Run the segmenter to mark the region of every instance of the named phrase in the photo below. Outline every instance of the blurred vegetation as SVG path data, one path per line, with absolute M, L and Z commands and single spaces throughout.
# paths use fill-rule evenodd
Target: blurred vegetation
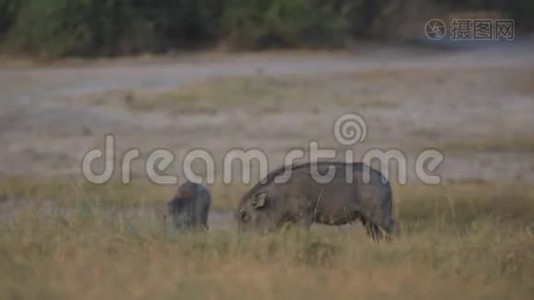
M 259 49 L 275 47 L 333 47 L 342 45 L 347 39 L 367 37 L 374 38 L 385 38 L 384 31 L 394 29 L 396 23 L 414 22 L 407 11 L 418 11 L 422 3 L 437 7 L 492 10 L 500 10 L 515 18 L 518 26 L 534 26 L 531 16 L 534 11 L 534 2 L 527 0 L 437 0 L 429 1 L 360 0 L 128 0 L 0 0 L 0 42 L 4 51 L 52 57 L 74 55 L 84 56 L 105 55 L 125 55 L 146 52 L 160 53 L 173 50 L 211 46 L 221 43 L 232 49 Z
M 133 0 L 129 1 L 111 0 L 3 0 L 6 4 L 0 5 L 3 9 L 0 13 L 7 21 L 1 23 L 0 32 L 4 32 L 4 42 L 7 47 L 29 53 L 51 56 L 72 55 L 106 55 L 129 54 L 145 51 L 161 52 L 168 49 L 187 47 L 199 42 L 216 38 L 216 21 L 219 17 L 221 0 L 183 1 L 151 0 Z

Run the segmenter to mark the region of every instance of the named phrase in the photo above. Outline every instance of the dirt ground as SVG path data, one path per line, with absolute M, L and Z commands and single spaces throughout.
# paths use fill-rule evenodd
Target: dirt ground
M 355 148 L 358 154 L 373 147 L 400 149 L 413 159 L 424 148 L 438 148 L 446 157 L 437 173 L 447 180 L 532 181 L 534 177 L 534 139 L 532 135 L 534 104 L 534 42 L 529 40 L 478 49 L 450 50 L 401 46 L 363 46 L 352 52 L 275 52 L 260 54 L 207 54 L 189 55 L 173 58 L 143 58 L 89 61 L 66 61 L 45 66 L 4 64 L 0 69 L 0 175 L 80 175 L 80 163 L 84 154 L 96 147 L 103 148 L 105 134 L 114 133 L 118 152 L 134 147 L 146 152 L 158 148 L 166 148 L 180 155 L 194 148 L 203 148 L 219 157 L 232 148 L 248 149 L 254 147 L 264 150 L 268 156 L 271 169 L 282 164 L 284 155 L 291 148 L 307 148 L 310 140 L 317 141 L 321 147 L 340 147 L 331 134 L 334 120 L 343 113 L 356 112 L 365 118 L 368 124 L 367 140 Z M 176 107 L 181 100 L 155 101 L 161 93 L 175 93 L 187 88 L 196 98 L 206 96 L 210 101 L 191 101 L 184 107 Z M 145 95 L 144 105 L 150 109 L 140 109 L 127 105 L 132 95 Z M 240 88 L 245 81 L 266 86 L 265 90 L 259 89 L 243 92 Z M 230 89 L 223 84 L 213 87 L 217 80 L 230 82 Z M 209 91 L 213 86 L 212 93 L 205 95 L 198 91 Z M 219 101 L 221 93 L 228 99 Z

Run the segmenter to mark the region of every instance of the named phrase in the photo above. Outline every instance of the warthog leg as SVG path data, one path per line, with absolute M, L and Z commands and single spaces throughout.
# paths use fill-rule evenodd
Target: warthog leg
M 360 215 L 360 219 L 363 225 L 366 229 L 366 234 L 372 238 L 374 242 L 378 242 L 383 238 L 383 234 L 380 228 L 375 224 L 371 221 Z
M 383 238 L 383 236 L 382 232 L 378 226 L 370 222 L 369 221 L 367 228 L 367 234 L 371 236 L 373 240 L 373 241 L 378 242 Z

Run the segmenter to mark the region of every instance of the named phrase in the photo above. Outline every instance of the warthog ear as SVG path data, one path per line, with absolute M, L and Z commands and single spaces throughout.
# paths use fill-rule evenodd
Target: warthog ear
M 252 201 L 252 207 L 258 209 L 264 207 L 266 203 L 267 195 L 266 193 L 259 193 L 258 195 L 257 193 Z

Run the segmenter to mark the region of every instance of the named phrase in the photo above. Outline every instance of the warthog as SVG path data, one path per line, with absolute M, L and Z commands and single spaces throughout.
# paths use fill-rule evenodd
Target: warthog
M 396 230 L 394 221 L 392 217 L 392 192 L 389 184 L 381 173 L 362 163 L 319 162 L 315 164 L 306 163 L 278 169 L 272 172 L 262 181 L 258 183 L 243 196 L 238 207 L 236 215 L 240 231 L 258 231 L 263 232 L 270 231 L 288 224 L 296 224 L 309 228 L 314 223 L 333 225 L 351 224 L 353 221 L 360 220 L 366 228 L 368 235 L 376 241 L 382 238 L 382 229 L 387 234 L 388 240 Z M 322 184 L 311 175 L 319 174 L 324 177 L 330 168 L 335 171 L 330 181 Z M 292 171 L 289 179 L 282 183 L 278 178 L 287 176 L 286 170 Z M 352 184 L 347 174 L 352 174 Z M 318 169 L 313 169 L 311 165 L 315 165 Z
M 199 228 L 208 229 L 208 214 L 211 202 L 211 198 L 209 190 L 200 184 L 190 182 L 186 182 L 179 187 L 178 190 L 172 200 L 167 203 L 168 214 L 172 219 L 174 226 L 179 229 Z

